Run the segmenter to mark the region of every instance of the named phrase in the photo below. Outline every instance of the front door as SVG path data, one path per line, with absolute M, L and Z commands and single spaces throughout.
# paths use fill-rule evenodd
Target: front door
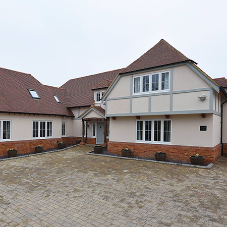
M 96 143 L 99 144 L 103 144 L 104 142 L 104 122 L 98 122 L 97 125 L 97 138 Z

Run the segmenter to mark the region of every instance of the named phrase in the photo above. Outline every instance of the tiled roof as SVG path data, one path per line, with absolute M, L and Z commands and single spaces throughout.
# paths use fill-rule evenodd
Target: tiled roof
M 188 61 L 193 61 L 188 58 L 176 49 L 163 39 L 161 39 L 158 43 L 139 58 L 127 67 L 120 73 L 126 73 L 140 70 L 152 68 L 176 63 Z
M 226 88 L 227 86 L 227 79 L 224 77 L 220 78 L 218 78 L 212 79 L 220 86 Z
M 63 111 L 67 111 L 67 116 L 74 116 L 72 112 L 69 108 L 67 108 L 68 95 L 68 91 L 65 89 L 60 88 L 46 85 L 43 86 L 46 86 L 48 90 L 49 89 L 53 96 L 57 96 L 60 102 L 60 104 L 58 103 L 62 110 Z
M 105 111 L 102 107 L 98 106 L 92 106 L 92 107 L 105 116 Z
M 70 116 L 73 116 L 71 112 L 70 114 L 66 108 L 62 108 L 61 104 L 57 103 L 53 96 L 53 95 L 47 87 L 42 84 L 30 74 L 23 73 L 2 68 L 0 68 L 0 112 L 24 113 L 37 114 L 59 115 Z M 29 93 L 28 89 L 32 89 L 36 91 L 41 99 L 33 99 Z
M 99 83 L 99 84 L 92 88 L 92 90 L 96 90 L 104 88 L 108 88 L 112 82 L 112 80 L 104 79 L 104 80 Z
M 94 101 L 94 91 L 90 90 L 96 86 L 105 79 L 108 80 L 114 80 L 114 79 L 122 69 L 118 69 L 116 70 L 110 71 L 92 75 L 78 78 L 72 79 L 68 81 L 60 87 L 68 90 L 68 98 L 67 107 L 71 107 L 88 106 L 92 105 Z

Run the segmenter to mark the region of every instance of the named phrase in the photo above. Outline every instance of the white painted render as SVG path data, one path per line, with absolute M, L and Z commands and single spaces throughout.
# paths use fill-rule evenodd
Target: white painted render
M 130 99 L 120 99 L 118 100 L 108 100 L 107 103 L 107 112 L 108 114 L 112 114 L 129 113 L 130 111 Z
M 213 147 L 214 142 L 212 141 L 214 140 L 213 135 L 213 114 L 206 114 L 206 117 L 204 118 L 201 117 L 201 114 L 192 114 L 190 115 L 174 115 L 170 117 L 172 120 L 172 144 L 175 145 L 194 146 L 209 147 Z M 200 126 L 207 126 L 207 131 L 200 131 Z M 220 139 L 220 135 L 219 133 L 219 137 Z
M 132 98 L 132 112 L 135 113 L 147 112 L 149 111 L 148 108 L 149 104 L 148 106 L 149 98 L 147 97 L 139 97 L 137 98 Z
M 121 97 L 130 96 L 130 76 L 125 76 L 121 77 L 108 96 L 108 98 L 112 98 Z
M 175 67 L 173 69 L 173 91 L 187 90 L 203 88 L 209 88 L 209 85 L 195 73 L 186 65 L 181 66 Z
M 75 108 L 71 108 L 71 110 L 76 118 L 78 117 L 88 109 L 90 107 L 77 107 Z
M 223 143 L 227 143 L 227 104 L 226 102 L 223 106 Z
M 201 91 L 197 92 L 191 92 L 183 93 L 173 94 L 173 111 L 177 111 L 196 110 L 208 110 L 210 106 L 210 91 Z M 203 101 L 199 101 L 201 100 L 197 97 L 204 95 L 203 94 L 207 96 L 205 100 Z
M 220 143 L 221 133 L 221 116 L 220 116 L 213 114 L 213 146 L 215 146 L 219 144 Z
M 218 116 L 213 118 L 214 114 L 206 114 L 206 118 L 202 118 L 200 114 L 193 114 L 189 115 L 171 115 L 170 118 L 172 121 L 172 145 L 192 146 L 211 147 L 217 145 L 218 137 L 220 141 L 220 131 L 215 129 L 215 136 L 213 130 L 213 125 L 218 123 Z M 136 117 L 116 117 L 116 120 L 110 119 L 110 135 L 109 137 L 110 141 L 119 142 L 129 142 L 136 143 Z M 140 119 L 143 120 L 152 120 L 166 119 L 165 116 L 141 116 Z M 207 126 L 207 131 L 200 131 L 200 126 Z M 219 128 L 219 125 L 216 127 Z
M 151 96 L 151 112 L 161 112 L 170 111 L 170 95 L 161 95 L 157 96 Z
M 135 128 L 135 117 L 117 117 L 114 121 L 111 117 L 110 120 L 110 132 L 109 139 L 110 141 L 121 142 L 135 142 L 136 133 Z
M 102 118 L 104 117 L 100 116 L 101 115 L 97 113 L 93 110 L 90 110 L 92 111 L 88 113 L 84 118 Z
M 44 116 L 40 115 L 16 114 L 0 114 L 0 120 L 10 120 L 11 122 L 11 141 L 29 140 L 33 140 L 34 139 L 32 135 L 33 131 L 33 121 L 49 121 L 53 122 L 53 136 L 48 138 L 61 138 L 62 136 L 62 122 L 65 121 L 66 123 L 66 136 L 73 136 L 72 125 L 72 119 L 70 118 L 65 118 L 58 116 L 47 116 L 49 115 Z

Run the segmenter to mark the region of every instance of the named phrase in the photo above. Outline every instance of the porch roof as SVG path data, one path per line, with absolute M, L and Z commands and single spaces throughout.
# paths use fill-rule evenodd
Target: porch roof
M 91 119 L 96 119 L 105 118 L 105 111 L 102 107 L 98 106 L 95 106 L 93 105 L 91 106 L 83 113 L 79 116 L 80 119 L 84 119 L 85 117 Z

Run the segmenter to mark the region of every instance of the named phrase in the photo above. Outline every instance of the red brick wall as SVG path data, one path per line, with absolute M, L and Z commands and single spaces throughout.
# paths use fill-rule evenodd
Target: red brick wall
M 223 153 L 226 157 L 227 155 L 227 144 L 225 142 L 223 145 Z
M 155 153 L 159 151 L 167 153 L 167 159 L 171 161 L 191 162 L 190 161 L 190 156 L 197 154 L 201 155 L 205 157 L 205 163 L 215 163 L 221 154 L 221 144 L 218 145 L 214 147 L 202 147 L 188 146 L 166 145 L 154 144 L 136 143 L 118 142 L 114 142 L 110 141 L 109 143 L 108 141 L 108 152 L 113 153 L 120 154 L 122 149 L 127 147 L 128 148 L 132 150 L 132 151 L 133 156 L 139 157 L 143 157 L 154 158 Z
M 18 150 L 18 154 L 26 154 L 31 153 L 35 151 L 35 147 L 39 145 L 43 146 L 43 148 L 44 150 L 53 149 L 58 147 L 58 143 L 56 142 L 66 142 L 67 145 L 72 145 L 76 144 L 77 137 L 64 137 L 62 138 L 46 139 L 30 140 L 20 141 L 16 141 L 0 142 L 0 157 L 3 156 L 7 156 L 8 154 L 8 150 L 13 148 L 14 149 Z

